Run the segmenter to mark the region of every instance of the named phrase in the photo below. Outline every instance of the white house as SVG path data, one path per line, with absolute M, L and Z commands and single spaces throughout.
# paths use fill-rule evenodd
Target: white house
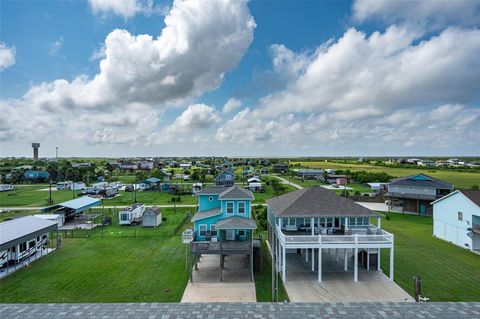
M 450 242 L 458 246 L 474 251 L 480 252 L 480 191 L 463 191 L 457 190 L 433 202 L 433 219 L 434 223 L 433 230 L 433 235 L 439 238 Z
M 119 224 L 122 225 L 140 224 L 142 222 L 142 218 L 145 210 L 145 204 L 136 203 L 131 206 L 132 207 L 127 207 L 126 209 L 122 210 L 119 211 Z

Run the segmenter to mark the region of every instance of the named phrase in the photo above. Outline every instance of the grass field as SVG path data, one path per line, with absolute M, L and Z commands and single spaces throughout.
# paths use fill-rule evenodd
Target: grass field
M 480 172 L 462 172 L 451 170 L 440 170 L 433 168 L 403 168 L 383 166 L 378 166 L 366 164 L 349 164 L 330 162 L 291 162 L 290 164 L 294 165 L 298 163 L 304 167 L 329 169 L 327 168 L 356 171 L 379 172 L 384 172 L 392 176 L 397 177 L 412 175 L 420 173 L 424 173 L 431 176 L 454 184 L 455 188 L 469 188 L 473 185 L 480 185 Z
M 89 302 L 180 302 L 188 280 L 188 271 L 185 267 L 185 245 L 181 243 L 181 235 L 172 236 L 173 230 L 184 217 L 187 211 L 178 209 L 176 215 L 172 211 L 167 209 L 162 211 L 167 220 L 157 229 L 139 229 L 136 238 L 119 234 L 118 230 L 128 232 L 128 227 L 105 227 L 105 238 L 101 238 L 101 233 L 98 229 L 94 235 L 88 239 L 64 239 L 64 247 L 57 251 L 31 264 L 29 268 L 20 270 L 0 282 L 0 303 L 55 303 L 66 302 L 70 303 Z
M 47 206 L 48 202 L 49 195 L 49 191 L 42 191 L 41 189 L 48 188 L 48 185 L 15 185 L 14 190 L 0 193 L 0 206 L 6 207 L 15 206 L 27 206 L 34 207 Z M 72 191 L 66 190 L 52 192 L 52 197 L 55 203 L 66 201 L 72 199 L 73 195 Z M 77 195 L 81 193 L 78 191 Z
M 422 295 L 428 297 L 433 301 L 480 301 L 480 256 L 478 255 L 432 236 L 432 218 L 392 213 L 382 213 L 390 217 L 388 221 L 385 217 L 382 221 L 382 227 L 395 235 L 395 281 L 412 296 L 414 296 L 413 276 L 418 275 L 422 277 Z M 385 273 L 389 276 L 389 253 L 386 249 L 381 256 L 381 266 Z

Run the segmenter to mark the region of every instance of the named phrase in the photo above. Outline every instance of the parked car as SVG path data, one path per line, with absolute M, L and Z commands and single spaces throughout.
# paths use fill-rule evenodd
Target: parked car
M 134 186 L 132 185 L 128 185 L 125 187 L 125 191 L 128 192 L 133 192 L 134 190 Z

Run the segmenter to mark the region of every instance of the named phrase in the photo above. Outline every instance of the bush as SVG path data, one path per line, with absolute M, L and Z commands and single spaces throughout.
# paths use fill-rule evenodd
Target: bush
M 181 197 L 179 196 L 177 196 L 176 199 L 177 202 L 181 202 Z
M 386 215 L 386 220 L 390 220 L 390 219 L 389 215 Z

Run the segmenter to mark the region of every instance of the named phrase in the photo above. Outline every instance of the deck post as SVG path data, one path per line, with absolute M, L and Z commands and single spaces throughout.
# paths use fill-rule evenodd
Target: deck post
M 282 247 L 282 257 L 283 263 L 282 270 L 283 282 L 286 283 L 286 250 L 284 244 Z
M 376 250 L 378 251 L 377 254 L 377 270 L 380 271 L 381 271 L 380 262 L 380 255 L 381 249 L 379 248 Z
M 313 216 L 310 220 L 311 230 L 311 235 L 314 236 L 314 218 Z
M 311 264 L 312 268 L 312 273 L 315 269 L 315 248 L 312 248 Z
M 338 248 L 335 248 L 335 260 L 337 263 L 339 258 L 338 255 Z
M 322 280 L 322 239 L 320 234 L 319 236 L 319 244 L 318 261 L 318 282 L 321 282 Z
M 367 248 L 367 271 L 371 270 L 370 269 L 370 259 L 369 248 Z
M 357 282 L 358 280 L 358 234 L 355 234 L 355 241 L 354 258 L 354 281 Z
M 190 259 L 190 282 L 193 282 L 193 260 L 195 257 L 196 256 L 192 254 L 191 258 Z
M 344 271 L 347 272 L 348 270 L 348 255 L 347 248 L 344 248 Z
M 393 283 L 394 279 L 394 251 L 393 238 L 393 234 L 392 237 L 392 244 L 390 250 L 390 279 Z
M 305 249 L 306 254 L 305 257 L 306 262 L 310 261 L 309 260 L 309 249 L 307 249 L 309 248 Z

